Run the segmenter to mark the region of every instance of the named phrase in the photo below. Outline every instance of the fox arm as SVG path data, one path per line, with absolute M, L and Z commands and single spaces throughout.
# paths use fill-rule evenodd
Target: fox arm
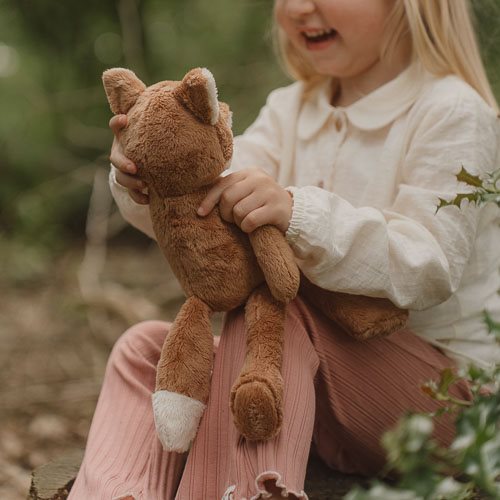
M 293 253 L 284 236 L 275 226 L 267 225 L 258 228 L 249 234 L 251 244 L 259 265 L 264 275 L 273 297 L 281 302 L 290 302 L 297 294 L 300 282 L 300 272 L 296 263 Z

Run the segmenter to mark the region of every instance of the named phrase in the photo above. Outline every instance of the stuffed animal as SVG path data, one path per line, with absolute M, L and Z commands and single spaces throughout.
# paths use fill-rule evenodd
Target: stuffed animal
M 104 88 L 113 114 L 128 114 L 128 125 L 120 134 L 125 154 L 138 165 L 138 176 L 148 183 L 152 223 L 157 240 L 187 296 L 166 338 L 157 369 L 156 389 L 152 397 L 156 429 L 165 450 L 181 452 L 186 451 L 195 435 L 208 398 L 213 360 L 213 339 L 209 319 L 213 311 L 228 311 L 245 303 L 247 350 L 244 365 L 232 388 L 230 402 L 235 424 L 242 435 L 251 440 L 269 439 L 279 432 L 282 420 L 283 383 L 281 373 L 282 345 L 286 304 L 295 297 L 299 286 L 299 272 L 291 250 L 281 232 L 273 226 L 262 226 L 248 235 L 221 218 L 217 207 L 206 217 L 197 216 L 197 209 L 214 182 L 230 163 L 232 155 L 231 115 L 227 105 L 218 101 L 214 78 L 207 69 L 193 69 L 180 81 L 164 81 L 148 87 L 129 70 L 116 68 L 103 73 Z M 387 334 L 404 326 L 407 316 L 388 301 L 372 303 L 373 299 L 353 297 L 342 294 L 325 293 L 305 280 L 302 285 L 325 314 L 336 321 L 350 334 L 363 338 Z

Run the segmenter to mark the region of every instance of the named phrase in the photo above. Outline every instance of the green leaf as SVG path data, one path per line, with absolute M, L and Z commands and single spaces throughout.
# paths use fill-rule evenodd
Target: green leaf
M 481 197 L 481 193 L 477 192 L 472 193 L 460 193 L 455 196 L 455 198 L 449 201 L 439 197 L 439 205 L 437 206 L 436 213 L 440 209 L 446 206 L 456 206 L 460 209 L 461 203 L 465 198 L 471 202 L 477 203 Z
M 442 393 L 447 393 L 450 386 L 451 385 L 458 380 L 458 379 L 454 372 L 451 368 L 447 368 L 442 370 L 440 374 L 440 379 L 438 387 L 438 391 Z
M 462 483 L 457 481 L 451 477 L 445 477 L 439 482 L 434 491 L 431 498 L 435 499 L 452 500 L 463 500 L 470 499 L 473 493 L 470 484 L 466 483 Z
M 479 200 L 483 203 L 496 203 L 500 208 L 500 194 L 495 192 L 491 192 L 493 193 L 480 193 Z
M 405 490 L 397 488 L 392 488 L 382 483 L 376 482 L 369 490 L 365 491 L 358 487 L 354 489 L 345 496 L 343 500 L 423 500 L 425 498 L 410 490 Z
M 481 179 L 477 176 L 470 174 L 462 165 L 462 168 L 458 175 L 456 176 L 458 181 L 465 183 L 471 186 L 478 187 L 482 187 L 483 183 Z
M 491 333 L 495 336 L 497 341 L 500 342 L 500 322 L 495 321 L 490 315 L 489 313 L 485 311 L 484 315 L 484 319 L 486 324 L 488 328 L 489 333 Z

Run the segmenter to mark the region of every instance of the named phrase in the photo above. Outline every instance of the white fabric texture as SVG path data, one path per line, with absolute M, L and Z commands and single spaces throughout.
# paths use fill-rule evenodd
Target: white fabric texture
M 294 204 L 292 217 L 286 236 L 294 251 L 301 269 L 310 280 L 323 288 L 355 294 L 388 298 L 401 307 L 410 309 L 410 328 L 462 364 L 470 362 L 485 366 L 500 361 L 500 349 L 487 332 L 482 313 L 486 308 L 496 319 L 500 318 L 500 212 L 495 205 L 446 207 L 436 212 L 439 198 L 452 199 L 456 193 L 471 189 L 457 181 L 456 175 L 463 166 L 470 172 L 481 176 L 500 167 L 498 160 L 500 125 L 495 113 L 471 87 L 456 76 L 433 77 L 416 62 L 393 80 L 347 107 L 335 107 L 330 104 L 330 81 L 304 96 L 304 85 L 299 82 L 272 92 L 254 124 L 242 135 L 235 138 L 235 150 L 231 170 L 260 165 L 293 194 Z M 147 206 L 136 205 L 121 187 L 111 180 L 113 194 L 125 218 L 148 235 L 152 232 Z
M 180 453 L 187 451 L 197 432 L 201 418 L 206 408 L 206 405 L 195 399 L 182 394 L 160 389 L 152 394 L 152 402 L 154 419 L 157 433 L 163 447 L 167 451 L 174 451 Z

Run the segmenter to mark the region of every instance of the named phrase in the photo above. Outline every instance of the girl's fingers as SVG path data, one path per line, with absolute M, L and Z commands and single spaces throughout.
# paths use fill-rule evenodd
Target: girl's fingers
M 132 199 L 137 203 L 142 205 L 146 205 L 149 204 L 149 196 L 139 191 L 131 190 L 129 190 L 129 194 Z
M 115 136 L 119 135 L 119 132 L 126 126 L 128 122 L 128 118 L 127 115 L 122 114 L 120 115 L 116 115 L 111 118 L 109 122 L 109 126 Z
M 242 221 L 251 213 L 256 210 L 265 205 L 266 200 L 262 193 L 257 192 L 253 192 L 246 197 L 237 202 L 234 206 L 232 210 L 233 217 L 234 221 L 237 225 L 241 227 Z
M 122 172 L 119 169 L 116 173 L 116 179 L 117 183 L 131 191 L 137 191 L 141 192 L 143 190 L 147 187 L 145 183 L 141 180 L 136 177 Z
M 123 150 L 121 145 L 119 141 L 115 135 L 112 146 L 111 150 L 110 159 L 111 163 L 118 169 L 125 173 L 133 174 L 137 173 L 137 169 L 136 165 L 123 154 Z
M 125 173 L 133 174 L 137 173 L 137 168 L 134 163 L 127 158 L 123 153 L 122 147 L 119 141 L 119 132 L 128 124 L 128 116 L 123 114 L 114 116 L 110 120 L 109 125 L 115 136 L 113 142 L 111 150 L 110 159 L 111 163 L 119 170 Z
M 253 187 L 247 183 L 242 181 L 231 185 L 224 190 L 220 196 L 219 204 L 218 205 L 220 214 L 223 219 L 229 222 L 237 222 L 234 211 L 234 207 L 243 200 L 253 193 Z
M 133 174 L 137 173 L 137 168 L 135 164 L 121 153 L 121 150 L 118 148 L 113 148 L 110 157 L 110 161 L 117 169 L 123 173 L 129 174 Z
M 142 191 L 147 187 L 145 183 L 133 175 L 137 173 L 137 168 L 135 164 L 124 155 L 121 145 L 119 141 L 119 136 L 122 129 L 127 126 L 128 120 L 127 115 L 122 114 L 113 116 L 109 121 L 109 125 L 115 137 L 114 138 L 111 151 L 110 160 L 113 165 L 117 169 L 116 176 L 116 182 L 127 189 L 132 200 L 139 204 L 149 204 L 149 196 Z
M 130 197 L 138 204 L 149 204 L 149 196 L 143 192 L 147 185 L 142 181 L 133 176 L 117 171 L 116 174 L 116 182 L 120 185 L 127 189 Z
M 219 202 L 224 191 L 231 185 L 237 182 L 239 178 L 236 172 L 223 177 L 220 177 L 214 185 L 207 194 L 203 201 L 201 203 L 197 211 L 200 216 L 208 215 Z
M 271 223 L 268 207 L 264 205 L 250 212 L 242 221 L 239 225 L 242 231 L 246 233 L 250 233 L 259 227 Z

